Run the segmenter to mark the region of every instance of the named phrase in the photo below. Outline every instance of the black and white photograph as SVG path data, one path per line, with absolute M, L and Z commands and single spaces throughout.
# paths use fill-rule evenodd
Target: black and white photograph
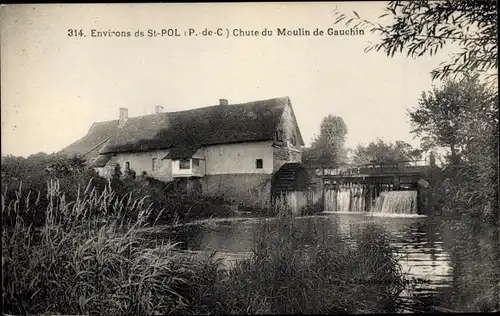
M 383 314 L 500 312 L 499 128 L 497 2 L 493 0 L 410 1 L 98 3 L 0 4 L 2 259 L 2 315 L 16 315 Z

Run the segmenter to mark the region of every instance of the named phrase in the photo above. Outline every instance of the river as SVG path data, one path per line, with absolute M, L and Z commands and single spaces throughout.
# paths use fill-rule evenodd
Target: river
M 324 213 L 313 216 L 297 217 L 295 220 L 299 227 L 307 232 L 329 234 L 336 230 L 349 241 L 353 232 L 360 227 L 369 223 L 374 223 L 383 227 L 390 234 L 395 253 L 403 270 L 410 279 L 415 278 L 414 286 L 401 294 L 422 311 L 454 311 L 481 310 L 480 306 L 475 306 L 476 297 L 465 297 L 472 302 L 462 301 L 455 304 L 454 299 L 459 296 L 455 288 L 465 277 L 466 269 L 454 271 L 453 266 L 465 266 L 476 265 L 484 260 L 480 257 L 468 258 L 465 253 L 452 256 L 455 241 L 460 238 L 455 230 L 451 233 L 433 220 L 424 216 L 405 214 L 350 213 Z M 202 220 L 194 223 L 168 228 L 156 227 L 156 238 L 172 240 L 180 243 L 179 247 L 186 251 L 195 253 L 216 250 L 227 268 L 231 267 L 234 263 L 250 254 L 255 234 L 259 232 L 265 221 L 276 221 L 271 218 L 259 218 L 242 217 L 238 218 Z M 482 285 L 490 281 L 480 279 L 475 281 Z M 308 244 L 308 240 L 304 239 L 296 241 Z M 482 295 L 496 295 L 489 292 Z M 489 269 L 493 266 L 489 265 L 483 269 Z M 498 300 L 497 296 L 489 300 Z

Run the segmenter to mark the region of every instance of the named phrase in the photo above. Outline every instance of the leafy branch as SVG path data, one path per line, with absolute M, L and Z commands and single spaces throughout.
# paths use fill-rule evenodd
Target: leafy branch
M 353 16 L 334 10 L 334 24 L 344 23 L 346 27 L 352 27 L 368 30 L 373 34 L 377 34 L 381 37 L 381 41 L 375 44 L 369 43 L 364 52 L 383 50 L 387 56 L 392 58 L 397 53 L 407 54 L 406 56 L 416 58 L 427 54 L 433 56 L 447 44 L 452 43 L 458 44 L 461 50 L 451 56 L 451 59 L 443 63 L 431 72 L 432 79 L 442 79 L 473 71 L 486 73 L 497 69 L 497 25 L 496 2 L 491 0 L 483 1 L 461 0 L 427 1 L 391 1 L 387 6 L 384 13 L 376 19 L 387 19 L 391 22 L 387 26 L 377 21 L 369 21 L 361 18 L 357 12 L 353 11 Z M 488 75 L 488 77 L 497 77 L 497 73 Z

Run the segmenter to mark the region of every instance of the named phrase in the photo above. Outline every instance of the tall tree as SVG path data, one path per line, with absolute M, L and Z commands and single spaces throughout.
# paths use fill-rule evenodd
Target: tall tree
M 449 163 L 458 164 L 468 159 L 467 153 L 471 153 L 475 144 L 474 139 L 489 134 L 482 134 L 488 132 L 492 133 L 491 127 L 498 123 L 498 107 L 494 102 L 495 95 L 485 84 L 480 82 L 477 75 L 467 75 L 458 81 L 446 80 L 441 88 L 434 87 L 431 91 L 423 93 L 416 107 L 408 111 L 413 130 L 417 137 L 421 137 L 423 150 L 427 150 L 434 147 L 443 147 L 449 151 Z
M 313 139 L 311 146 L 312 147 L 304 149 L 303 158 L 304 163 L 313 164 L 326 164 L 330 165 L 334 164 L 347 163 L 347 151 L 345 147 L 345 137 L 348 131 L 347 126 L 341 117 L 329 115 L 323 119 L 320 128 L 320 135 Z
M 380 35 L 381 39 L 379 43 L 369 45 L 365 50 L 367 52 L 373 49 L 377 51 L 382 50 L 389 56 L 393 57 L 395 53 L 404 53 L 412 57 L 419 57 L 426 54 L 433 55 L 446 44 L 451 43 L 457 44 L 462 50 L 452 55 L 450 60 L 444 62 L 431 72 L 432 79 L 439 79 L 472 71 L 485 72 L 497 69 L 497 5 L 495 0 L 450 0 L 436 1 L 425 0 L 421 1 L 390 1 L 380 19 L 388 19 L 390 23 L 384 25 L 378 22 L 374 22 L 361 19 L 355 11 L 352 17 L 338 11 L 334 12 L 336 24 L 343 21 L 347 27 L 369 28 L 372 33 Z M 487 76 L 498 77 L 497 72 L 490 72 Z
M 401 141 L 397 141 L 394 143 L 387 143 L 378 138 L 376 142 L 370 142 L 367 146 L 359 145 L 357 147 L 353 153 L 353 161 L 355 164 L 376 163 L 392 162 L 411 161 L 420 160 L 422 156 L 422 151 L 414 148 L 408 143 Z

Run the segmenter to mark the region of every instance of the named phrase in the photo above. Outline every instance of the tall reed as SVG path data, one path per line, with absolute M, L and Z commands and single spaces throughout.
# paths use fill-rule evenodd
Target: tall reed
M 205 292 L 212 287 L 217 277 L 219 263 L 211 256 L 192 258 L 181 257 L 173 250 L 174 244 L 152 244 L 150 240 L 138 233 L 151 212 L 150 206 L 144 204 L 144 198 L 138 199 L 130 195 L 120 198 L 108 188 L 99 193 L 89 184 L 86 189 L 79 193 L 75 201 L 67 202 L 57 180 L 49 180 L 47 193 L 48 202 L 44 225 L 36 228 L 24 222 L 21 215 L 26 209 L 19 208 L 20 200 L 13 201 L 7 205 L 2 202 L 2 216 L 15 216 L 15 226 L 5 228 L 2 237 L 3 313 L 27 314 L 53 313 L 123 315 L 180 313 L 197 313 L 208 308 L 203 301 Z M 130 221 L 130 213 L 138 214 L 134 221 Z M 23 196 L 21 187 L 17 195 L 19 199 Z

